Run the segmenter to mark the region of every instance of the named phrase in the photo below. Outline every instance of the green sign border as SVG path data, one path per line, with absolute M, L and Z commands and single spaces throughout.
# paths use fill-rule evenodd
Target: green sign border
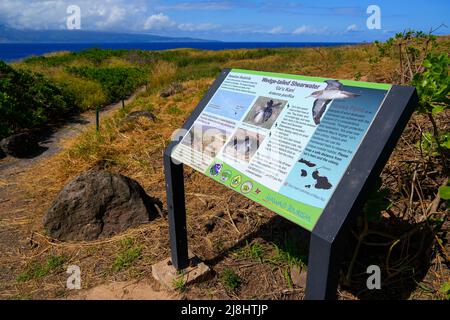
M 280 73 L 268 72 L 255 71 L 251 70 L 239 69 L 231 69 L 231 72 L 246 74 L 265 76 L 271 77 L 301 80 L 316 82 L 324 82 L 324 81 L 333 79 L 335 78 L 327 78 L 307 76 L 296 75 Z M 385 90 L 390 90 L 393 86 L 390 84 L 376 83 L 370 82 L 366 82 L 350 80 L 344 80 L 338 79 L 341 83 L 348 86 L 368 88 L 374 89 Z
M 205 175 L 252 200 L 262 205 L 289 220 L 305 228 L 311 232 L 323 211 L 323 209 L 308 205 L 285 196 L 274 191 L 255 181 L 226 163 L 219 159 L 214 159 L 213 163 L 208 168 L 204 173 Z M 251 182 L 253 186 L 249 192 L 243 192 L 240 187 L 247 182 Z M 215 175 L 211 174 L 212 168 L 217 164 L 221 164 L 222 166 L 219 174 Z M 240 176 L 240 182 L 236 186 L 232 186 L 231 182 L 236 176 Z M 222 175 L 226 172 L 230 173 L 229 179 L 225 181 L 222 180 Z M 259 189 L 259 194 L 255 191 Z

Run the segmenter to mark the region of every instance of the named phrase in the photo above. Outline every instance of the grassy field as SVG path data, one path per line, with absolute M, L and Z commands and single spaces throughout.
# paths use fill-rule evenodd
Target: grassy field
M 10 212 L 1 216 L 1 220 L 0 297 L 7 299 L 66 298 L 73 294 L 65 289 L 65 266 L 75 264 L 81 266 L 83 290 L 113 281 L 137 280 L 149 282 L 152 287 L 160 289 L 151 276 L 151 265 L 167 257 L 169 253 L 167 219 L 160 217 L 148 224 L 108 239 L 79 243 L 58 243 L 46 236 L 41 221 L 43 215 L 60 189 L 70 180 L 87 169 L 95 167 L 123 174 L 139 181 L 148 194 L 165 202 L 162 154 L 173 131 L 181 126 L 223 67 L 240 68 L 374 82 L 399 83 L 401 76 L 396 55 L 382 56 L 374 44 L 328 48 L 231 50 L 217 52 L 185 49 L 158 52 L 90 50 L 79 53 L 62 53 L 28 59 L 12 66 L 16 69 L 42 73 L 56 85 L 68 91 L 75 97 L 81 111 L 121 99 L 140 86 L 146 86 L 146 90 L 112 117 L 102 121 L 99 134 L 91 128 L 79 136 L 65 141 L 62 152 L 37 164 L 22 174 L 15 183 L 21 188 L 11 203 L 20 203 L 20 209 L 10 205 Z M 423 138 L 434 129 L 426 114 L 416 112 L 410 121 L 356 225 L 354 225 L 341 268 L 339 299 L 448 299 L 450 291 L 448 206 L 439 196 L 438 188 L 448 183 L 448 158 L 436 152 L 432 142 Z M 190 249 L 213 269 L 215 275 L 205 282 L 187 288 L 181 281 L 173 284 L 181 299 L 298 299 L 303 297 L 304 289 L 299 283 L 307 267 L 307 235 L 303 230 L 247 199 L 190 170 L 185 171 Z M 366 289 L 366 267 L 371 264 L 381 265 L 383 276 L 382 290 L 371 291 Z M 122 121 L 128 112 L 147 109 L 156 115 L 157 122 L 141 119 L 133 123 Z M 450 113 L 448 109 L 436 115 L 435 120 L 441 132 L 450 132 Z M 175 82 L 181 83 L 183 89 L 168 98 L 161 97 L 159 93 Z M 439 39 L 436 52 L 450 52 L 450 40 L 444 37 Z M 126 85 L 117 80 L 124 72 L 131 75 Z M 123 86 L 119 95 L 114 95 L 113 85 Z

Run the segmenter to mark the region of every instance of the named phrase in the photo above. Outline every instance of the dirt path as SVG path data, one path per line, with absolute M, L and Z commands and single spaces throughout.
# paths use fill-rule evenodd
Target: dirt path
M 83 290 L 80 292 L 72 295 L 67 298 L 70 300 L 171 300 L 180 299 L 180 295 L 175 292 L 169 292 L 165 290 L 156 290 L 149 284 L 144 281 L 125 281 L 123 282 L 116 282 L 106 283 L 92 288 L 88 290 Z
M 19 264 L 22 256 L 33 248 L 30 245 L 30 229 L 27 227 L 32 219 L 29 213 L 34 211 L 34 199 L 30 198 L 19 183 L 21 176 L 33 169 L 34 165 L 64 150 L 60 142 L 69 138 L 74 138 L 93 125 L 95 125 L 95 112 L 91 111 L 81 114 L 53 132 L 43 141 L 39 143 L 44 152 L 33 158 L 27 159 L 21 159 L 10 157 L 0 160 L 0 251 L 5 257 L 4 261 L 0 261 L 0 283 L 6 283 L 15 279 L 16 273 L 14 264 Z M 102 110 L 100 116 L 102 118 L 109 117 L 115 111 L 121 108 L 122 104 L 121 102 L 109 105 Z M 142 92 L 145 89 L 141 87 L 138 91 L 127 99 L 126 103 L 132 102 L 138 93 Z M 8 289 L 4 292 L 0 292 L 0 300 L 3 295 L 9 296 Z
M 0 202 L 2 201 L 1 182 L 3 180 L 9 181 L 13 177 L 29 168 L 34 164 L 42 160 L 58 153 L 61 149 L 61 141 L 78 135 L 95 123 L 95 111 L 90 111 L 86 112 L 72 118 L 64 125 L 48 135 L 44 140 L 39 143 L 40 147 L 44 151 L 38 155 L 32 158 L 18 158 L 8 157 L 0 161 Z M 100 112 L 100 119 L 111 116 L 110 115 L 115 111 L 121 108 L 122 104 L 123 103 L 119 102 L 104 107 Z M 131 103 L 137 95 L 145 90 L 145 87 L 141 87 L 125 101 L 126 104 Z

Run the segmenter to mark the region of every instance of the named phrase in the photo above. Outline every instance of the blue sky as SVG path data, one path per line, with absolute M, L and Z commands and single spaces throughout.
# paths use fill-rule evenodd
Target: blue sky
M 0 0 L 0 23 L 22 29 L 66 29 L 67 9 L 68 5 L 78 5 L 81 10 L 81 28 L 85 30 L 94 30 L 148 33 L 171 36 L 184 36 L 227 41 L 311 41 L 352 42 L 382 40 L 404 29 L 411 28 L 427 31 L 444 23 L 450 27 L 450 0 L 427 0 L 392 1 L 382 0 L 360 1 L 352 0 L 330 1 L 316 1 L 270 0 L 266 1 L 248 0 L 215 0 L 211 1 L 197 0 L 190 1 L 184 0 L 47 0 Z M 369 16 L 366 11 L 369 5 L 377 5 L 381 11 L 381 30 L 369 30 L 366 25 L 366 21 Z M 441 28 L 437 34 L 450 34 L 450 28 Z

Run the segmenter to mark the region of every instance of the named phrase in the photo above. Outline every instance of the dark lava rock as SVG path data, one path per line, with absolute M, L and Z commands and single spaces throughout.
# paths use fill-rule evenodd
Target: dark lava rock
M 183 86 L 180 83 L 176 82 L 172 82 L 169 87 L 164 90 L 160 92 L 160 96 L 165 98 L 168 97 L 169 97 L 184 90 Z
M 148 120 L 156 121 L 156 116 L 152 113 L 148 111 L 134 111 L 127 115 L 127 119 L 130 120 L 135 120 L 141 117 L 144 117 L 150 119 Z
M 108 237 L 119 233 L 125 230 L 148 222 L 158 214 L 155 205 L 162 206 L 159 201 L 148 196 L 138 182 L 122 175 L 93 169 L 82 174 L 70 182 L 62 189 L 45 215 L 43 221 L 44 226 L 50 236 L 63 241 L 74 240 L 93 240 L 99 238 Z
M 21 158 L 25 158 L 31 156 L 36 153 L 39 147 L 37 140 L 28 133 L 24 132 L 25 133 L 20 133 L 12 135 L 0 141 L 0 149 L 2 149 L 5 154 L 15 157 Z

